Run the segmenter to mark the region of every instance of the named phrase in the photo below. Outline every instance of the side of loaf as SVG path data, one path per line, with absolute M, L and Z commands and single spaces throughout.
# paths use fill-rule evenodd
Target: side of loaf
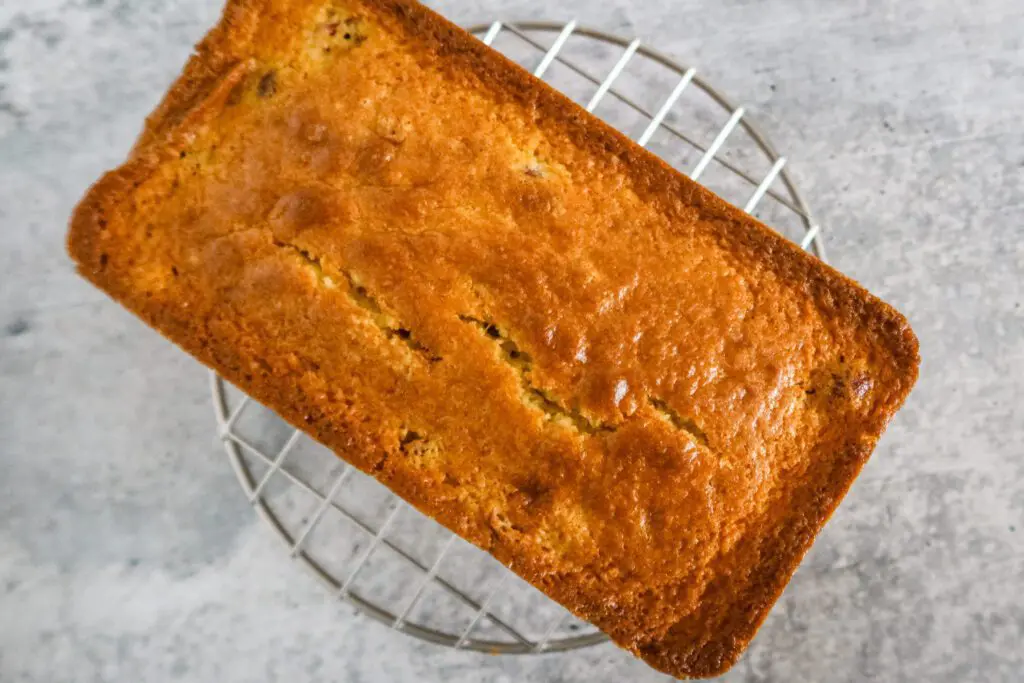
M 147 124 L 127 163 L 102 178 L 81 202 L 71 222 L 68 247 L 82 275 L 204 363 L 455 532 L 487 551 L 550 596 L 659 670 L 681 677 L 713 676 L 734 664 L 917 379 L 918 344 L 903 316 L 849 280 L 685 177 L 451 24 L 411 0 L 233 0 Z

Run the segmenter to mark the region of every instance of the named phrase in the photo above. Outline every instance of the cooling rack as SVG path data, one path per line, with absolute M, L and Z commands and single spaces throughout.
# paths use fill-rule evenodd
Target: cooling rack
M 312 571 L 338 599 L 347 601 L 367 615 L 399 631 L 435 643 L 461 649 L 510 654 L 564 651 L 604 642 L 606 635 L 577 619 L 485 554 L 412 509 L 389 491 L 236 390 L 214 373 L 210 377 L 219 436 L 246 497 L 296 560 Z M 696 71 L 641 43 L 570 22 L 566 24 L 542 22 L 495 23 L 473 27 L 470 31 L 670 163 L 825 260 L 821 231 L 787 171 L 785 157 L 779 155 L 746 113 L 699 76 Z

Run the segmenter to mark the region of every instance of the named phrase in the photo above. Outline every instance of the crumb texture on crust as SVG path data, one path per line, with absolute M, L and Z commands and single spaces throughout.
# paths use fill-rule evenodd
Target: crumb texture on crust
M 68 244 L 81 272 L 175 342 L 432 516 L 479 546 L 657 668 L 678 676 L 709 676 L 727 668 L 742 651 L 809 545 L 850 484 L 916 377 L 917 343 L 900 314 L 677 173 L 418 4 L 392 0 L 234 0 L 148 124 L 129 162 L 96 185 L 76 211 Z

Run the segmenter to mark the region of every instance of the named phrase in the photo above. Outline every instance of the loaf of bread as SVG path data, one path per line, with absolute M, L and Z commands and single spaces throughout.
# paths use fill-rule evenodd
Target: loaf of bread
M 674 170 L 475 39 L 411 0 L 230 0 L 220 24 L 207 36 L 143 131 L 128 161 L 94 185 L 72 218 L 68 245 L 82 275 L 204 363 L 570 609 L 656 668 L 682 678 L 724 672 L 743 650 L 916 380 L 918 342 L 901 315 L 838 273 Z

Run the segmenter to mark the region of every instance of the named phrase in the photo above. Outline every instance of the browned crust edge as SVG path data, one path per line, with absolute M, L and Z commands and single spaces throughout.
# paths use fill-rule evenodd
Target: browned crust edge
M 412 0 L 358 0 L 382 16 L 396 18 L 428 48 L 447 58 L 453 67 L 472 73 L 498 97 L 515 100 L 537 112 L 537 125 L 561 129 L 577 145 L 598 155 L 613 155 L 624 161 L 638 194 L 672 216 L 683 206 L 696 206 L 705 222 L 728 247 L 766 262 L 782 277 L 806 284 L 820 307 L 882 333 L 896 364 L 904 371 L 872 427 L 876 438 L 905 399 L 918 376 L 919 344 L 904 317 L 855 283 L 672 168 L 658 158 L 446 20 Z M 128 162 L 97 181 L 74 211 L 68 237 L 68 250 L 84 277 L 126 305 L 142 319 L 260 401 L 271 406 L 289 422 L 337 450 L 371 446 L 354 443 L 356 437 L 335 427 L 326 430 L 316 421 L 317 407 L 298 391 L 258 376 L 245 380 L 240 357 L 230 349 L 208 344 L 209 333 L 197 323 L 137 300 L 102 269 L 97 237 L 119 205 L 183 141 L 177 133 L 211 108 L 208 98 L 221 80 L 250 55 L 252 36 L 270 6 L 270 0 L 229 0 L 220 22 L 204 39 L 160 105 L 149 118 Z M 817 534 L 839 504 L 869 456 L 873 445 L 851 442 L 840 457 L 819 459 L 807 479 L 824 483 L 817 488 L 799 490 L 800 504 L 793 505 L 772 541 L 771 551 L 751 576 L 739 607 L 725 619 L 724 629 L 698 644 L 680 639 L 685 629 L 671 629 L 664 639 L 641 647 L 638 653 L 650 665 L 675 676 L 708 677 L 722 673 L 736 661 L 776 601 Z

